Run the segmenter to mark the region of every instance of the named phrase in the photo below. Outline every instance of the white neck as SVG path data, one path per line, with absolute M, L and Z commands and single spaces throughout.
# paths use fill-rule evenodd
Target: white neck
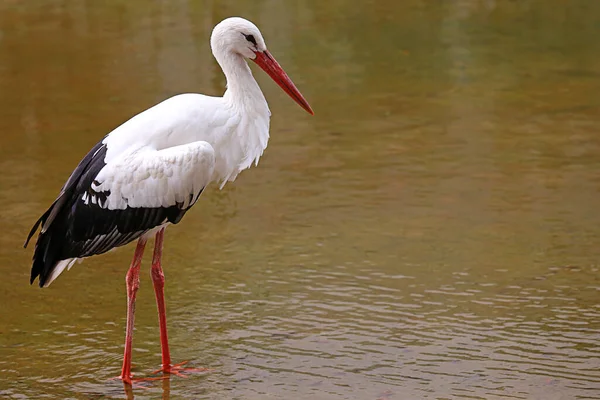
M 217 146 L 217 164 L 216 172 L 222 182 L 221 188 L 228 181 L 234 180 L 238 173 L 257 162 L 267 145 L 269 134 L 269 126 L 270 112 L 266 100 L 245 59 L 238 53 L 226 52 L 215 52 L 214 56 L 224 72 L 227 82 L 227 88 L 222 99 L 231 107 L 231 111 L 239 116 L 238 123 L 234 126 Z
M 224 52 L 220 54 L 214 54 L 225 75 L 227 83 L 227 89 L 223 97 L 227 102 L 237 107 L 241 107 L 246 112 L 253 112 L 262 114 L 269 113 L 268 104 L 246 61 L 241 55 L 231 52 Z

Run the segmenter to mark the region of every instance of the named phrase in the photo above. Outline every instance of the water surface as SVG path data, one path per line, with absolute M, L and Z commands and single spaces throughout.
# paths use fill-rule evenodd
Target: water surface
M 0 159 L 0 396 L 11 399 L 185 398 L 228 399 L 600 399 L 599 205 L 600 163 L 600 3 L 585 0 L 459 1 L 202 1 L 112 2 L 4 2 L 0 6 Z M 258 168 L 247 171 L 221 192 L 212 187 L 179 226 L 167 230 L 164 262 L 171 347 L 173 359 L 212 369 L 208 373 L 156 383 L 126 393 L 119 381 L 108 380 L 120 372 L 125 321 L 125 274 L 134 248 L 130 246 L 76 266 L 44 291 L 28 285 L 31 251 L 21 245 L 34 220 L 48 207 L 76 163 L 103 135 L 136 113 L 176 93 L 191 91 L 219 95 L 225 81 L 211 55 L 208 40 L 213 24 L 230 15 L 242 15 L 258 23 L 271 50 L 313 106 L 316 116 L 308 116 L 259 70 L 255 71 L 273 112 L 270 144 Z M 133 361 L 136 374 L 146 375 L 160 364 L 160 344 L 150 277 L 144 273 L 138 299 Z

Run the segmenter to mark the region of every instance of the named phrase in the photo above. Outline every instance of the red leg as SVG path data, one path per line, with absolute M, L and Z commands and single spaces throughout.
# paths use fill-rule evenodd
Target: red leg
M 168 342 L 166 319 L 166 311 L 164 299 L 164 274 L 161 265 L 161 261 L 164 237 L 164 228 L 157 232 L 155 239 L 155 244 L 151 272 L 155 293 L 159 319 L 160 336 L 162 356 L 162 368 L 165 372 L 169 372 L 171 365 L 171 361 Z
M 159 318 L 160 337 L 162 356 L 162 364 L 161 369 L 154 372 L 162 372 L 183 376 L 179 373 L 184 371 L 191 372 L 202 372 L 208 370 L 203 368 L 196 369 L 192 368 L 185 368 L 181 367 L 188 361 L 172 365 L 169 349 L 167 330 L 166 313 L 164 297 L 164 285 L 165 279 L 161 264 L 162 253 L 164 237 L 164 228 L 157 232 L 155 239 L 155 244 L 151 272 L 154 288 Z
M 127 318 L 126 335 L 124 355 L 122 369 L 120 377 L 126 384 L 131 384 L 131 359 L 132 339 L 134 324 L 135 304 L 136 296 L 139 286 L 139 274 L 143 253 L 145 248 L 146 240 L 145 238 L 139 238 L 130 268 L 127 273 L 126 277 L 127 297 Z

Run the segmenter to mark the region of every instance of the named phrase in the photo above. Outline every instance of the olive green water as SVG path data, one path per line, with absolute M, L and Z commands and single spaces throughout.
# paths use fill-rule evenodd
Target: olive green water
M 0 396 L 11 399 L 169 398 L 174 399 L 600 399 L 600 2 L 591 0 L 335 1 L 162 1 L 154 2 L 5 1 L 0 6 Z M 261 71 L 255 70 L 273 112 L 270 144 L 260 164 L 221 191 L 211 188 L 180 225 L 167 229 L 164 264 L 171 347 L 175 361 L 189 360 L 192 366 L 212 368 L 208 373 L 150 383 L 126 392 L 119 381 L 109 380 L 120 372 L 125 323 L 125 275 L 133 250 L 132 245 L 75 266 L 44 291 L 28 284 L 31 250 L 21 248 L 28 229 L 54 198 L 75 164 L 102 136 L 130 116 L 173 94 L 190 91 L 220 95 L 225 81 L 210 54 L 208 40 L 213 24 L 230 15 L 241 15 L 258 23 L 270 48 L 315 109 L 314 118 L 303 112 Z M 161 363 L 157 322 L 150 275 L 144 272 L 138 298 L 133 360 L 136 374 L 146 376 Z

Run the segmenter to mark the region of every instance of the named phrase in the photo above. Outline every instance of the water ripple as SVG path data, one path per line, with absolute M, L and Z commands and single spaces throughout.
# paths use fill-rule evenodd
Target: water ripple
M 243 329 L 229 329 L 226 341 L 231 344 L 230 352 L 238 355 L 234 374 L 237 382 L 265 383 L 274 379 L 285 383 L 287 388 L 312 385 L 320 391 L 349 397 L 361 382 L 369 381 L 395 393 L 399 385 L 409 389 L 403 393 L 424 396 L 434 388 L 448 387 L 454 395 L 465 398 L 474 397 L 528 399 L 531 393 L 553 393 L 556 389 L 565 390 L 582 398 L 600 388 L 600 369 L 597 329 L 600 318 L 599 308 L 577 306 L 573 297 L 555 295 L 559 289 L 550 285 L 543 287 L 468 284 L 464 275 L 456 274 L 456 282 L 433 287 L 414 285 L 415 279 L 408 276 L 384 274 L 362 268 L 360 280 L 370 284 L 359 286 L 353 275 L 342 267 L 334 271 L 307 268 L 285 273 L 269 272 L 281 279 L 265 279 L 263 283 L 274 299 L 236 303 L 221 302 L 203 320 L 222 319 L 224 309 L 231 313 L 254 307 L 260 307 L 257 324 L 245 324 Z M 280 297 L 283 287 L 305 287 Z

